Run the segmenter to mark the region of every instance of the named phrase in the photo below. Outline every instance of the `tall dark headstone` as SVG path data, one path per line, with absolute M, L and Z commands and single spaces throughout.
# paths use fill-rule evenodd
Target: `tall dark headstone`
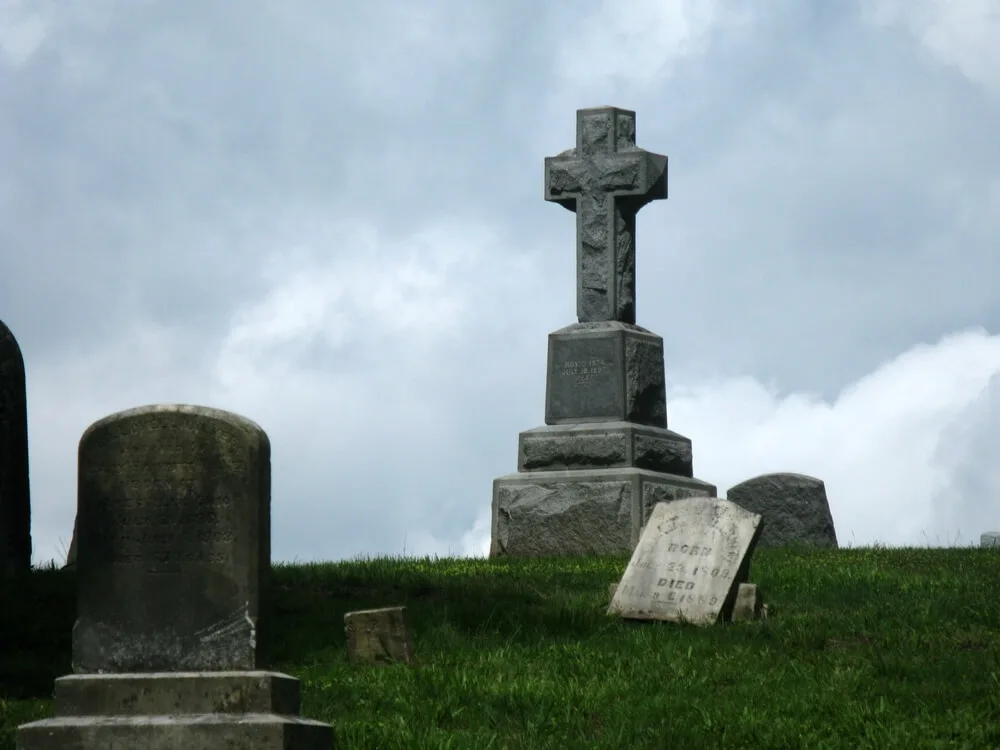
M 520 433 L 518 472 L 493 481 L 491 556 L 540 556 L 632 553 L 655 503 L 695 496 L 716 496 L 715 486 L 693 478 L 691 440 L 667 429 L 663 338 L 635 324 L 635 215 L 644 205 L 667 196 L 667 157 L 636 147 L 635 112 L 611 107 L 578 110 L 576 148 L 545 159 L 545 198 L 576 213 L 577 323 L 549 334 L 545 426 Z
M 30 570 L 31 553 L 30 504 L 25 370 L 21 350 L 11 330 L 0 320 L 0 575 L 16 575 Z
M 265 671 L 267 633 L 264 601 L 270 564 L 270 445 L 262 428 L 236 414 L 200 406 L 156 405 L 119 412 L 96 422 L 85 431 L 79 446 L 77 530 L 78 604 L 73 636 L 73 674 L 55 680 L 56 717 L 19 727 L 18 750 L 125 748 L 222 748 L 327 750 L 333 746 L 330 726 L 299 718 L 299 681 L 282 673 Z

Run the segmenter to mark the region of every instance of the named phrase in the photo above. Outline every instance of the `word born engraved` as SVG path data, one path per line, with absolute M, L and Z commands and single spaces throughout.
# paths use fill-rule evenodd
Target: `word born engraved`
M 705 546 L 670 543 L 667 548 L 667 552 L 679 552 L 682 554 L 687 554 L 693 556 L 699 556 L 706 557 L 711 556 L 713 548 Z

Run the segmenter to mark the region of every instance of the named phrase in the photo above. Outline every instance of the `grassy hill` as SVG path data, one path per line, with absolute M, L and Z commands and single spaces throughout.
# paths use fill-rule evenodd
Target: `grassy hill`
M 618 580 L 627 561 L 621 558 L 520 561 L 385 558 L 332 564 L 276 565 L 273 571 L 273 667 L 302 679 L 303 716 L 332 723 L 338 749 L 355 748 L 554 748 L 878 748 L 1000 748 L 1000 548 L 893 549 L 851 548 L 838 550 L 758 550 L 750 574 L 769 606 L 768 620 L 710 627 L 624 622 L 607 616 L 608 584 Z M 16 589 L 8 584 L 0 592 L 0 750 L 13 748 L 16 725 L 50 715 L 52 680 L 70 670 L 70 633 L 75 612 L 73 573 L 39 569 Z M 347 663 L 343 617 L 350 610 L 406 604 L 418 662 L 412 666 L 353 667 Z

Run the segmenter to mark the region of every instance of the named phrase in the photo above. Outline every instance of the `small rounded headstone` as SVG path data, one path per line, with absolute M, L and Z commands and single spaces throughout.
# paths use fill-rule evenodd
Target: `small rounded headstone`
M 980 547 L 1000 547 L 1000 531 L 995 532 L 986 532 L 981 535 Z
M 794 473 L 774 473 L 756 476 L 730 488 L 726 494 L 727 499 L 749 511 L 760 514 L 763 518 L 763 529 L 757 548 L 775 547 L 793 544 L 803 544 L 820 547 L 838 547 L 834 525 L 823 481 L 816 478 Z

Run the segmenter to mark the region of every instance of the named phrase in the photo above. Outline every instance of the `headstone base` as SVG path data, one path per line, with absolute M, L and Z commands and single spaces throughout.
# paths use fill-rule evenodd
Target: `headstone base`
M 133 750 L 138 747 L 147 750 L 215 750 L 229 747 L 250 750 L 332 750 L 333 744 L 332 726 L 299 717 L 299 680 L 278 672 L 251 671 L 247 672 L 212 672 L 68 675 L 55 680 L 55 718 L 33 722 L 17 728 L 16 750 Z
M 697 479 L 628 467 L 627 468 L 526 472 L 508 475 L 494 480 L 492 510 L 490 557 L 540 557 L 606 555 L 631 555 L 653 508 L 657 503 L 698 496 L 716 497 L 716 486 Z

